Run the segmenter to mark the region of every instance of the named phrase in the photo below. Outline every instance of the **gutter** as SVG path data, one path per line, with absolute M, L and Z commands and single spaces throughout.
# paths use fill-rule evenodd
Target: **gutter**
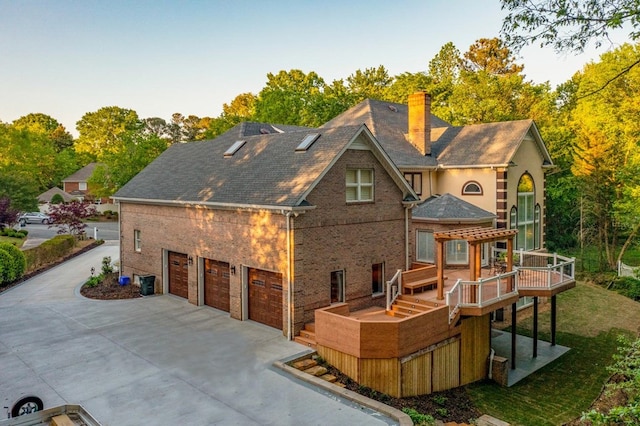
M 110 197 L 117 202 L 125 202 L 135 204 L 147 204 L 163 206 L 173 206 L 194 207 L 201 206 L 224 210 L 265 210 L 281 212 L 286 211 L 301 213 L 317 208 L 314 206 L 284 206 L 266 205 L 250 204 L 228 203 L 219 203 L 196 201 L 164 200 L 158 199 L 129 198 L 122 197 Z

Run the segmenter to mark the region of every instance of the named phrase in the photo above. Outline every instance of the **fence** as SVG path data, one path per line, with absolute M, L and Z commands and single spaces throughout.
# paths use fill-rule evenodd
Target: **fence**
M 639 278 L 640 276 L 640 266 L 636 267 L 630 266 L 625 264 L 621 261 L 619 261 L 617 270 L 618 274 L 619 277 L 623 277 L 626 276 L 635 278 Z

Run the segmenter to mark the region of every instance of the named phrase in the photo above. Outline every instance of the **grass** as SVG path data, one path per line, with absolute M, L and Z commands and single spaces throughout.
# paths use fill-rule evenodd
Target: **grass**
M 620 334 L 637 335 L 640 322 L 640 304 L 617 294 L 588 283 L 578 283 L 576 289 L 558 295 L 557 343 L 572 348 L 569 352 L 529 377 L 509 388 L 503 388 L 491 382 L 473 384 L 467 387 L 472 399 L 479 410 L 515 425 L 559 425 L 570 421 L 580 416 L 598 396 L 609 376 L 605 366 L 609 365 L 618 345 L 617 338 Z M 547 308 L 539 317 L 539 338 L 549 341 L 549 313 Z M 532 318 L 519 321 L 518 333 L 530 335 Z
M 24 243 L 25 239 L 22 239 L 4 236 L 0 236 L 0 242 L 7 242 L 11 244 L 14 244 L 16 247 L 21 248 Z

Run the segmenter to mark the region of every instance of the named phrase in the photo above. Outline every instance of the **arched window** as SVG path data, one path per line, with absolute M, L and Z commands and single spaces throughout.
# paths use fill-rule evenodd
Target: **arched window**
M 483 193 L 482 188 L 480 184 L 474 181 L 471 181 L 464 184 L 462 192 L 463 195 L 482 195 Z
M 530 174 L 526 173 L 522 175 L 518 184 L 517 203 L 516 225 L 518 232 L 516 239 L 516 249 L 532 250 L 540 247 L 540 206 L 535 204 L 535 184 Z M 512 211 L 511 226 L 514 227 L 513 220 L 513 209 Z

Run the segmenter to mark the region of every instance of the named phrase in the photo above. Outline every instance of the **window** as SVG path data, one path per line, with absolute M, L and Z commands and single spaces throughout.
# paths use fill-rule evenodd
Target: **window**
M 422 195 L 422 173 L 418 173 L 408 172 L 403 174 L 405 175 L 404 176 L 407 181 L 411 186 L 416 193 L 418 195 Z
M 134 230 L 134 248 L 136 252 L 141 252 L 141 231 L 139 230 Z
M 482 188 L 479 183 L 472 181 L 471 182 L 467 182 L 463 187 L 462 194 L 465 195 L 482 195 L 483 193 Z
M 468 243 L 464 240 L 452 240 L 446 242 L 446 263 L 451 265 L 458 264 L 468 264 Z
M 339 303 L 345 301 L 345 289 L 344 274 L 344 270 L 331 271 L 331 303 Z
M 517 206 L 511 209 L 511 227 L 519 230 L 516 239 L 516 249 L 531 250 L 540 248 L 540 233 L 539 229 L 540 221 L 540 206 L 535 204 L 535 186 L 531 176 L 527 173 L 522 175 L 518 185 Z
M 373 201 L 374 184 L 373 183 L 373 169 L 348 169 L 346 173 L 346 202 L 354 202 Z
M 79 190 L 83 191 L 87 190 L 87 183 L 85 182 L 79 182 L 78 187 Z
M 384 264 L 382 263 L 372 264 L 372 292 L 375 296 L 375 294 L 380 294 L 384 293 Z
M 435 263 L 435 242 L 432 230 L 430 231 L 418 230 L 416 237 L 416 260 L 419 262 L 431 263 Z

